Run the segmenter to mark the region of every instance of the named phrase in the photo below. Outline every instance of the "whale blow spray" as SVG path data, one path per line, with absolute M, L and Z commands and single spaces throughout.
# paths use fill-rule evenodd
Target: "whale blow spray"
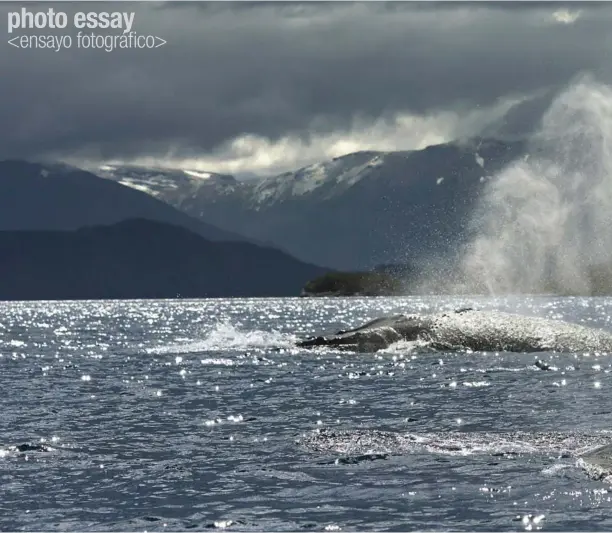
M 492 294 L 548 291 L 588 294 L 596 290 L 597 278 L 594 274 L 612 266 L 612 88 L 584 76 L 568 88 L 555 99 L 545 114 L 538 132 L 530 140 L 525 157 L 511 164 L 489 181 L 472 222 L 473 237 L 467 246 L 461 261 L 463 280 L 469 289 L 484 290 Z

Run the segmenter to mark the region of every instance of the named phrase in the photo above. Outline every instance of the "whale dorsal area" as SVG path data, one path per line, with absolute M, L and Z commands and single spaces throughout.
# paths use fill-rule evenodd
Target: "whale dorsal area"
M 455 350 L 529 352 L 551 351 L 556 352 L 612 352 L 612 333 L 607 331 L 569 322 L 540 317 L 534 317 L 498 311 L 480 311 L 466 308 L 445 313 L 417 315 L 396 315 L 378 318 L 358 327 L 326 336 L 320 336 L 297 343 L 302 347 L 324 346 L 361 352 L 375 352 L 401 340 L 410 341 L 422 341 L 432 348 L 440 350 Z

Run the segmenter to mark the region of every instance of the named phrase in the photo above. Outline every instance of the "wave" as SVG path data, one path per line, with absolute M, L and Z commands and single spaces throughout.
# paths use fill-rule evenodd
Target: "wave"
M 276 331 L 256 330 L 245 330 L 235 326 L 229 322 L 220 322 L 213 326 L 209 331 L 205 333 L 203 338 L 182 343 L 178 343 L 150 348 L 145 351 L 150 354 L 178 354 L 208 352 L 232 352 L 245 350 L 259 352 L 263 352 L 295 349 L 296 335 Z

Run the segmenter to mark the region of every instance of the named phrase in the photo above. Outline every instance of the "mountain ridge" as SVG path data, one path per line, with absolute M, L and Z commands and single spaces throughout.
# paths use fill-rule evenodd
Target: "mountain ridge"
M 131 299 L 169 298 L 298 296 L 306 281 L 327 272 L 324 268 L 301 262 L 279 250 L 263 248 L 254 244 L 234 241 L 211 241 L 181 226 L 136 217 L 106 226 L 92 226 L 69 230 L 34 230 L 0 231 L 0 300 Z
M 468 236 L 471 215 L 488 180 L 506 165 L 524 155 L 524 142 L 477 138 L 464 142 L 433 145 L 422 150 L 378 151 L 363 151 L 345 155 L 261 180 L 202 186 L 157 196 L 192 216 L 254 239 L 273 243 L 300 259 L 340 270 L 356 270 L 369 269 L 380 263 L 406 263 L 427 265 L 453 256 Z
M 50 229 L 65 230 L 76 229 L 83 226 L 111 224 L 125 219 L 142 217 L 174 223 L 192 230 L 211 240 L 246 241 L 250 239 L 230 231 L 224 230 L 202 220 L 197 220 L 167 203 L 150 195 L 119 184 L 78 168 L 60 163 L 42 163 L 17 160 L 2 160 L 0 164 L 0 230 L 43 230 Z

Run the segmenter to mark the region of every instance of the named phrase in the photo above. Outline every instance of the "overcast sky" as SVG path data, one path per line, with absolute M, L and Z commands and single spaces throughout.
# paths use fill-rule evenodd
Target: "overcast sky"
M 478 134 L 519 133 L 532 127 L 553 96 L 586 71 L 604 83 L 612 80 L 612 4 L 502 3 L 214 3 L 44 3 L 0 4 L 5 36 L 0 61 L 0 157 L 53 157 L 80 160 L 159 162 L 221 172 L 271 174 L 360 149 L 410 149 Z M 136 11 L 133 31 L 166 39 L 167 45 L 153 50 L 77 50 L 75 41 L 69 51 L 15 49 L 5 42 L 14 35 L 76 35 L 72 30 L 20 30 L 8 36 L 7 13 L 24 7 L 34 11 L 53 7 L 57 11 Z

